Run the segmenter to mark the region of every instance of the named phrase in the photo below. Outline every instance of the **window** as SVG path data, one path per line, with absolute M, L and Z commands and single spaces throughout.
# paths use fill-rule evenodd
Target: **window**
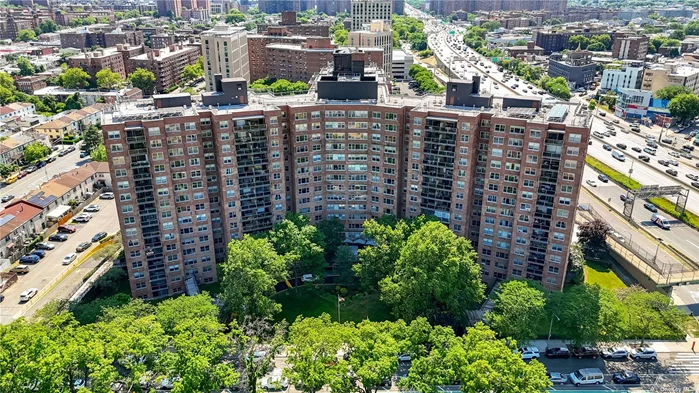
M 564 167 L 567 169 L 576 169 L 577 167 L 577 161 L 571 160 L 565 160 L 565 162 Z
M 570 134 L 568 140 L 571 143 L 580 143 L 581 141 L 582 135 L 580 134 Z
M 567 155 L 574 156 L 578 156 L 579 154 L 579 150 L 581 150 L 577 147 L 568 147 L 566 153 Z
M 529 142 L 528 146 L 528 150 L 533 151 L 539 151 L 540 149 L 540 145 L 539 143 Z

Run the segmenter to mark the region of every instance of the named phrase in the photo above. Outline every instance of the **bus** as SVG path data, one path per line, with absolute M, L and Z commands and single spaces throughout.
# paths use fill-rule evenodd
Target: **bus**
M 18 179 L 18 174 L 12 174 L 5 179 L 5 183 L 7 184 L 11 184 L 17 181 Z

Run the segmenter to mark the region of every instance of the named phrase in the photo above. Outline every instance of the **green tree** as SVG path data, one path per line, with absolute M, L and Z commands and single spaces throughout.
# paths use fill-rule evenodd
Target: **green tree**
M 15 164 L 9 164 L 3 163 L 1 164 L 0 165 L 0 177 L 6 177 L 17 171 L 19 168 L 19 166 Z
M 395 372 L 398 364 L 397 356 L 399 349 L 399 345 L 395 338 L 396 328 L 394 322 L 373 322 L 365 320 L 348 330 L 346 339 L 349 350 L 347 361 L 356 378 L 355 391 L 362 393 L 375 393 L 383 380 L 390 379 Z
M 17 33 L 16 40 L 19 41 L 25 42 L 32 41 L 36 40 L 36 34 L 34 30 L 28 29 L 23 29 L 25 30 L 21 30 Z
M 54 21 L 50 19 L 47 19 L 42 21 L 39 25 L 39 30 L 40 28 L 41 33 L 50 33 L 54 32 L 58 30 L 58 25 Z
M 65 109 L 68 110 L 76 110 L 81 109 L 85 106 L 84 102 L 80 96 L 81 95 L 77 92 L 72 95 L 66 98 L 65 105 Z
M 543 79 L 542 77 L 542 83 L 545 89 L 551 94 L 555 96 L 566 100 L 571 98 L 570 88 L 566 79 L 562 77 L 555 77 L 557 78 Z
M 305 393 L 314 393 L 323 388 L 337 373 L 337 352 L 344 347 L 345 328 L 337 323 L 332 323 L 329 314 L 323 314 L 317 318 L 306 318 L 300 317 L 290 326 L 288 339 L 287 362 L 288 367 L 286 371 L 290 380 L 300 382 L 299 390 Z
M 191 81 L 204 76 L 204 71 L 202 67 L 198 61 L 197 63 L 185 66 L 182 73 L 182 78 L 186 81 Z
M 513 280 L 502 283 L 495 294 L 493 311 L 487 313 L 485 318 L 501 338 L 513 338 L 520 344 L 524 344 L 537 337 L 536 328 L 545 316 L 544 310 L 546 302 L 545 295 L 540 284 L 530 281 Z
M 43 159 L 49 155 L 51 151 L 49 147 L 40 142 L 32 142 L 25 147 L 23 155 L 26 162 L 33 163 Z
M 346 45 L 349 43 L 348 36 L 348 31 L 342 28 L 340 28 L 335 31 L 333 35 L 333 41 L 338 45 Z
M 644 344 L 645 339 L 655 336 L 663 336 L 669 334 L 678 337 L 684 337 L 684 326 L 689 318 L 687 314 L 677 308 L 674 304 L 672 299 L 666 295 L 658 292 L 649 292 L 640 288 L 636 287 L 622 295 L 622 301 L 627 310 L 629 315 L 627 329 L 626 333 L 629 338 L 641 339 L 641 345 Z
M 281 348 L 284 342 L 284 337 L 286 330 L 286 324 L 282 323 L 272 326 L 267 321 L 248 317 L 243 322 L 240 328 L 234 332 L 233 348 L 238 357 L 238 368 L 241 378 L 241 386 L 246 392 L 253 393 L 257 393 L 259 380 L 274 366 L 275 356 Z
M 129 75 L 129 80 L 133 86 L 142 90 L 144 95 L 149 96 L 153 94 L 155 86 L 155 75 L 151 71 L 141 68 L 137 68 L 134 72 Z
M 380 218 L 365 221 L 363 225 L 363 234 L 365 238 L 370 239 L 374 242 L 373 246 L 363 248 L 359 250 L 359 257 L 360 263 L 354 266 L 353 269 L 359 278 L 362 286 L 367 291 L 378 290 L 378 283 L 383 279 L 393 274 L 395 262 L 399 259 L 401 251 L 410 235 L 430 221 L 435 221 L 434 217 L 420 216 L 410 220 L 397 220 L 392 216 L 384 216 Z
M 494 31 L 500 28 L 501 28 L 501 23 L 497 21 L 488 21 L 481 24 L 480 27 L 490 32 Z
M 400 253 L 400 258 L 396 261 L 394 273 L 380 281 L 381 299 L 391 306 L 395 316 L 410 320 L 422 315 L 432 322 L 465 322 L 467 308 L 479 305 L 483 298 L 484 286 L 480 279 L 480 266 L 476 261 L 476 255 L 468 240 L 458 237 L 440 222 L 429 222 L 411 235 Z
M 681 94 L 691 94 L 692 90 L 684 86 L 678 85 L 670 85 L 656 91 L 654 95 L 657 98 L 665 100 L 671 100 L 677 96 Z
M 307 218 L 304 215 L 288 213 L 284 220 L 275 224 L 273 230 L 269 232 L 269 240 L 279 255 L 283 255 L 288 262 L 292 262 L 291 268 L 294 279 L 295 278 L 307 273 L 322 274 L 325 266 L 324 250 L 325 244 L 322 233 L 314 226 L 310 225 Z
M 93 161 L 102 162 L 107 162 L 107 159 L 108 161 L 105 145 L 101 144 L 91 151 L 90 156 Z
M 425 357 L 416 359 L 412 363 L 410 372 L 405 380 L 399 384 L 405 387 L 411 387 L 422 393 L 437 393 L 440 385 L 460 384 L 462 393 L 492 392 L 497 393 L 520 392 L 540 392 L 551 386 L 544 366 L 536 360 L 525 364 L 516 348 L 514 342 L 508 342 L 504 339 L 497 339 L 495 333 L 481 322 L 469 329 L 464 337 L 455 337 L 453 331 L 442 328 L 439 335 L 435 338 L 429 354 Z
M 669 38 L 671 39 L 675 39 L 680 40 L 680 41 L 684 39 L 686 35 L 684 31 L 682 30 L 674 30 L 670 33 Z
M 687 36 L 688 35 L 699 35 L 699 21 L 690 21 L 690 22 L 686 24 L 684 29 Z
M 99 128 L 95 125 L 91 125 L 83 132 L 83 143 L 81 149 L 89 153 L 104 143 L 102 134 Z
M 247 316 L 270 318 L 282 308 L 270 296 L 275 294 L 275 284 L 287 278 L 287 259 L 277 253 L 271 243 L 266 239 L 256 239 L 246 234 L 242 240 L 232 240 L 228 246 L 228 260 L 220 266 L 223 272 L 223 277 L 221 281 L 222 294 L 220 296 L 224 304 L 224 313 L 240 320 Z
M 338 247 L 342 246 L 344 244 L 345 236 L 345 227 L 344 222 L 336 218 L 331 218 L 318 222 L 315 226 L 322 236 L 325 242 L 326 261 L 331 259 Z
M 90 79 L 90 75 L 82 69 L 76 67 L 67 69 L 60 75 L 60 83 L 64 88 L 69 89 L 78 89 L 83 88 L 87 86 Z
M 591 42 L 589 43 L 598 42 L 602 44 L 603 44 L 605 49 L 602 50 L 607 50 L 611 49 L 612 45 L 612 41 L 610 35 L 608 34 L 601 34 L 603 35 L 598 35 L 591 37 Z
M 604 51 L 607 49 L 603 43 L 599 42 L 592 42 L 587 46 L 587 50 L 592 51 Z
M 569 38 L 568 43 L 568 49 L 574 50 L 580 47 L 580 49 L 586 49 L 590 42 L 590 39 L 582 35 L 574 35 Z
M 593 99 L 592 98 L 589 102 L 588 106 L 588 110 L 592 111 L 596 109 L 597 105 L 597 102 Z
M 245 14 L 238 10 L 233 9 L 235 10 L 231 10 L 226 16 L 225 19 L 225 23 L 229 24 L 233 24 L 245 21 L 246 19 Z
M 23 76 L 30 76 L 36 73 L 36 70 L 32 63 L 25 57 L 21 57 L 17 59 L 16 64 L 20 70 L 20 75 Z
M 513 46 L 526 46 L 528 42 L 528 41 L 521 39 L 519 39 L 513 43 Z
M 683 123 L 689 120 L 691 120 L 699 116 L 699 97 L 693 94 L 679 94 L 670 101 L 668 105 L 668 109 L 673 117 L 678 119 Z
M 348 245 L 341 245 L 334 250 L 334 262 L 333 267 L 334 271 L 338 276 L 337 283 L 344 285 L 351 285 L 353 286 L 357 284 L 357 278 L 353 270 L 353 266 L 359 261 L 357 256 Z
M 100 89 L 112 90 L 119 87 L 123 82 L 123 80 L 119 74 L 112 71 L 108 68 L 104 68 L 96 73 L 95 77 L 97 85 Z

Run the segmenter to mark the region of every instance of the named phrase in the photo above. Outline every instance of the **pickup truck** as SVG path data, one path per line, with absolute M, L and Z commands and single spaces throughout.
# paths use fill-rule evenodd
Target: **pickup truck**
M 593 347 L 577 347 L 573 348 L 573 355 L 579 359 L 585 358 L 589 358 L 596 359 L 600 354 L 599 350 Z

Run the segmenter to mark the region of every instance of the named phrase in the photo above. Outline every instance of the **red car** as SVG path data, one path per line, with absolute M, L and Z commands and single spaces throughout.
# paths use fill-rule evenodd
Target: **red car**
M 61 233 L 72 233 L 76 232 L 76 228 L 75 226 L 67 225 L 62 225 L 58 227 L 58 232 Z
M 17 174 L 17 178 L 20 179 L 26 176 L 27 174 L 27 172 L 23 170 L 24 171 L 22 171 Z

